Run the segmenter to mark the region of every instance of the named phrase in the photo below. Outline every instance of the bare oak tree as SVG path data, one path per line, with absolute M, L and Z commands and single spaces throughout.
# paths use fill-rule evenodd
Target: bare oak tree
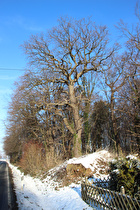
M 71 132 L 74 137 L 74 155 L 78 157 L 81 153 L 81 141 L 82 123 L 82 118 L 79 112 L 79 104 L 81 103 L 81 99 L 80 94 L 78 96 L 76 93 L 76 87 L 80 84 L 80 80 L 87 72 L 92 71 L 102 71 L 106 65 L 106 61 L 113 52 L 107 49 L 108 39 L 108 32 L 106 26 L 97 26 L 92 22 L 88 19 L 77 20 L 66 18 L 60 18 L 58 26 L 53 28 L 47 34 L 38 36 L 39 35 L 34 35 L 27 41 L 22 45 L 28 57 L 30 65 L 38 71 L 47 71 L 46 83 L 48 82 L 51 84 L 58 84 L 55 88 L 61 87 L 62 97 L 47 106 L 56 106 L 55 114 L 60 115 L 62 118 L 67 128 Z M 71 124 L 65 116 L 60 106 L 67 104 L 72 108 L 73 114 L 74 125 L 72 127 Z

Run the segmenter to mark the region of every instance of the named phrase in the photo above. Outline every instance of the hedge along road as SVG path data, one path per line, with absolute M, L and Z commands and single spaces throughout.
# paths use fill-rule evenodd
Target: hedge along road
M 18 209 L 16 203 L 16 201 L 14 193 L 12 187 L 13 189 L 12 185 L 13 186 L 11 177 L 9 172 L 9 168 L 7 162 L 5 161 L 0 161 L 0 210 L 17 209 Z

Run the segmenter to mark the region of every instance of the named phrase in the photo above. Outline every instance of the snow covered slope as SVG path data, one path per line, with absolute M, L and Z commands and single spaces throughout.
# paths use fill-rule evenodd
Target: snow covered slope
M 94 172 L 94 177 L 101 178 L 107 176 L 106 171 L 108 164 L 107 164 L 112 158 L 110 153 L 104 150 L 78 158 L 74 158 L 69 160 L 65 162 L 61 165 L 50 170 L 48 174 L 43 180 L 41 179 L 33 178 L 28 175 L 24 175 L 14 166 L 10 164 L 9 165 L 12 169 L 15 188 L 17 196 L 18 205 L 20 210 L 32 210 L 30 209 L 37 210 L 59 210 L 63 209 L 66 210 L 70 210 L 93 209 L 86 204 L 81 198 L 81 190 L 80 181 L 78 185 L 74 183 L 67 187 L 60 187 L 60 183 L 56 179 L 52 179 L 52 177 L 55 178 L 54 174 L 63 168 L 66 168 L 67 164 L 74 163 L 74 164 L 81 163 L 84 167 L 89 168 Z

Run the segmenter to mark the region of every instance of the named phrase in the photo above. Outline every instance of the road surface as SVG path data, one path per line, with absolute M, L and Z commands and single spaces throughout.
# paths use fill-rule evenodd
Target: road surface
M 6 161 L 0 161 L 0 210 L 7 210 L 8 208 L 8 163 L 7 165 Z
M 17 209 L 13 206 L 15 206 L 15 201 L 13 199 L 13 191 L 12 187 L 11 178 L 9 171 L 8 165 L 6 161 L 0 161 L 0 210 L 6 210 Z

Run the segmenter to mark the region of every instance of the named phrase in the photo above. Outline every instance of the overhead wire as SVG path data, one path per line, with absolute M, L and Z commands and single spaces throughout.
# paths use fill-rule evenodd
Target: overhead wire
M 1 70 L 5 70 L 8 71 L 6 70 L 19 71 L 26 71 L 28 69 L 22 69 L 10 68 L 0 68 L 0 72 Z

